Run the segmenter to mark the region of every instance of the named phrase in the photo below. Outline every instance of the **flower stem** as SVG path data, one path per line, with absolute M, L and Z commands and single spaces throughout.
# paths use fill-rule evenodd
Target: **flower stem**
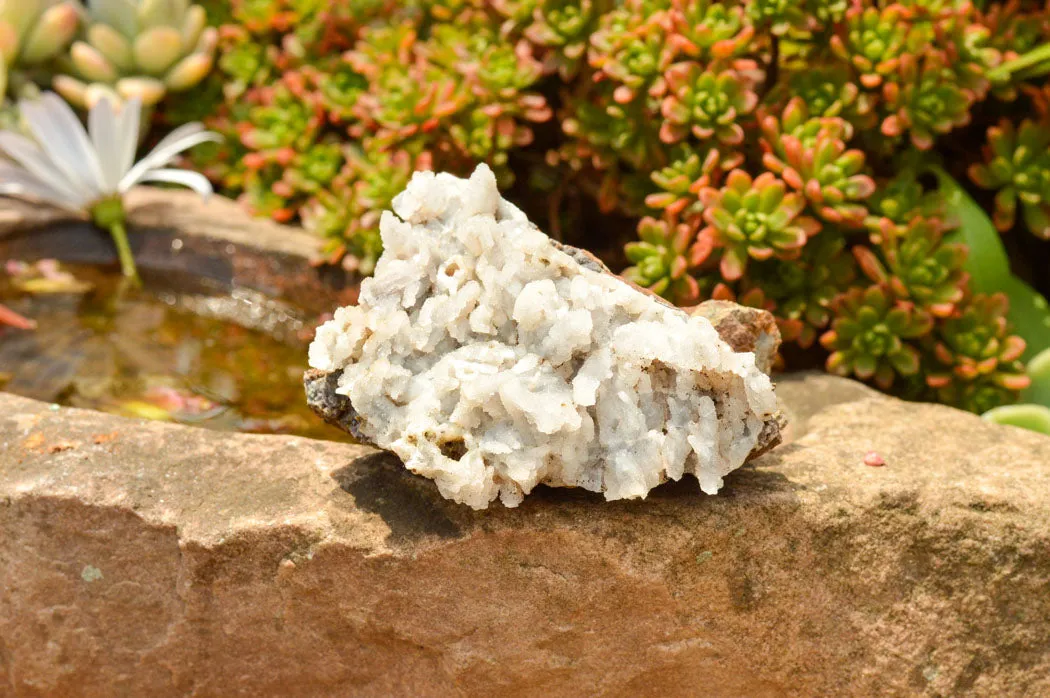
M 128 242 L 125 224 L 126 215 L 122 200 L 118 194 L 97 201 L 90 209 L 92 219 L 97 226 L 109 231 L 117 249 L 123 275 L 132 285 L 137 286 L 141 285 L 133 255 Z
M 128 242 L 126 231 L 123 221 L 112 221 L 109 226 L 109 231 L 116 246 L 120 262 L 123 275 L 131 282 L 135 285 L 140 285 L 141 282 L 138 274 L 133 255 Z

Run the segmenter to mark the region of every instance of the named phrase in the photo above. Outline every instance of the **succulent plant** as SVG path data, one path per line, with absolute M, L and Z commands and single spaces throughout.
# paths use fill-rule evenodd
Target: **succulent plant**
M 317 106 L 298 98 L 284 84 L 271 88 L 267 88 L 256 93 L 246 115 L 247 119 L 237 125 L 241 142 L 247 147 L 256 151 L 263 151 L 262 158 L 268 162 L 279 156 L 287 164 L 297 151 L 303 150 L 309 146 L 322 122 L 322 117 Z M 289 149 L 284 153 L 276 153 L 280 149 Z
M 897 297 L 910 300 L 938 317 L 949 317 L 965 294 L 968 275 L 963 268 L 968 252 L 963 243 L 943 243 L 945 228 L 934 220 L 917 217 L 906 226 L 884 226 L 881 238 L 881 251 L 885 260 L 885 265 L 873 251 L 863 246 L 854 247 L 854 253 L 863 271 L 874 282 L 889 286 Z
M 954 16 L 961 10 L 969 12 L 971 3 L 957 0 L 899 0 L 898 4 L 906 19 L 926 22 L 946 19 Z
M 583 62 L 591 34 L 597 29 L 601 11 L 601 0 L 537 0 L 530 21 L 524 30 L 524 36 L 536 45 L 546 49 L 545 63 L 549 72 L 556 72 L 566 81 L 574 76 Z
M 747 19 L 744 7 L 710 0 L 672 0 L 670 16 L 673 33 L 669 41 L 680 53 L 690 58 L 705 61 L 730 58 L 748 50 L 756 29 Z
M 863 87 L 870 89 L 878 87 L 887 76 L 892 76 L 897 70 L 900 58 L 907 48 L 909 25 L 904 20 L 904 7 L 895 3 L 882 8 L 855 3 L 846 13 L 842 25 L 830 40 L 830 47 L 834 53 L 851 64 L 859 75 L 859 81 Z
M 838 117 L 812 117 L 804 100 L 800 96 L 789 99 L 779 115 L 771 114 L 765 107 L 758 112 L 758 119 L 762 134 L 762 143 L 764 152 L 779 152 L 784 149 L 780 139 L 786 135 L 798 141 L 799 145 L 805 149 L 812 148 L 820 137 L 827 136 L 849 141 L 853 134 L 853 126 L 847 121 Z
M 1046 12 L 1028 6 L 1020 0 L 1007 0 L 1006 2 L 989 4 L 980 17 L 981 24 L 987 29 L 989 46 L 997 51 L 1001 58 L 1001 65 L 1018 59 L 1044 44 L 1050 32 Z M 993 79 L 992 91 L 997 98 L 1007 101 L 1015 99 L 1018 93 L 1017 87 L 1024 75 L 1018 76 L 1011 73 L 998 77 L 994 73 L 989 76 Z
M 931 398 L 955 407 L 978 414 L 983 414 L 991 410 L 1014 403 L 1018 398 L 1018 390 L 1003 384 L 999 376 L 982 376 L 972 381 L 950 380 L 934 390 Z M 1023 374 L 1015 376 L 1014 380 L 1021 381 Z
M 346 163 L 331 187 L 319 191 L 303 210 L 304 223 L 307 228 L 327 240 L 326 253 L 330 262 L 343 261 L 344 265 L 366 274 L 370 273 L 382 249 L 377 227 L 381 213 L 390 208 L 393 198 L 404 189 L 416 169 L 429 169 L 430 161 L 425 157 L 412 157 L 405 149 L 392 152 L 382 150 L 376 141 L 366 141 L 359 146 L 348 147 L 345 153 Z
M 471 92 L 486 105 L 499 105 L 499 113 L 492 116 L 507 114 L 521 117 L 530 122 L 542 122 L 551 118 L 551 111 L 543 95 L 530 91 L 542 77 L 542 64 L 534 58 L 527 42 L 510 45 L 495 35 L 487 36 L 476 32 L 469 44 L 470 52 L 452 68 L 462 69 L 471 79 Z M 492 106 L 487 110 L 494 113 L 497 109 Z
M 970 178 L 981 188 L 996 190 L 993 220 L 999 231 L 1009 230 L 1014 225 L 1018 203 L 1020 203 L 1024 222 L 1029 231 L 1041 238 L 1050 239 L 1050 132 L 1045 124 L 1025 119 L 1017 129 L 1010 121 L 1003 119 L 998 126 L 989 127 L 987 144 L 984 148 L 985 163 L 971 165 L 969 172 Z
M 295 153 L 294 157 L 288 164 L 282 175 L 281 182 L 287 186 L 287 193 L 313 194 L 323 190 L 331 184 L 339 173 L 345 161 L 344 150 L 345 146 L 332 140 L 315 142 L 310 147 Z
M 645 216 L 639 223 L 638 230 L 640 241 L 627 244 L 625 250 L 627 258 L 634 264 L 623 272 L 624 278 L 656 293 L 679 305 L 691 305 L 699 301 L 700 288 L 696 278 L 689 272 L 710 255 L 709 238 L 697 240 L 695 228 L 685 223 L 678 223 L 673 217 L 660 220 Z
M 821 344 L 831 352 L 826 365 L 829 372 L 843 376 L 854 375 L 863 380 L 873 380 L 881 389 L 889 389 L 898 375 L 906 377 L 918 374 L 921 366 L 921 356 L 919 350 L 909 342 L 928 333 L 933 325 L 933 318 L 924 311 L 894 298 L 892 292 L 882 286 L 876 285 L 868 288 L 854 288 L 836 298 L 831 305 L 835 316 L 830 329 L 820 337 Z
M 185 91 L 201 82 L 212 68 L 217 40 L 217 30 L 208 27 L 204 8 L 185 0 L 93 0 L 87 10 L 85 39 L 74 42 L 70 48 L 69 61 L 77 76 L 57 75 L 52 86 L 68 101 L 80 107 L 89 107 L 102 96 L 117 99 L 139 98 L 144 106 L 151 106 L 163 99 L 167 92 Z
M 804 5 L 794 0 L 749 0 L 746 5 L 748 16 L 756 27 L 762 28 L 777 36 L 785 35 L 792 27 L 801 27 L 805 25 L 807 16 Z
M 467 95 L 457 91 L 457 81 L 423 66 L 413 65 L 405 69 L 400 66 L 384 71 L 370 86 L 369 91 L 360 95 L 354 107 L 354 114 L 360 125 L 351 131 L 354 135 L 371 133 L 388 145 L 409 139 L 425 140 L 427 133 L 432 132 L 440 121 L 461 109 Z
M 963 140 L 939 137 L 975 119 L 982 129 L 1005 115 L 1013 122 L 989 140 L 987 161 L 971 169 L 976 183 L 997 193 L 1000 229 L 1019 206 L 1034 232 L 1049 232 L 1050 129 L 1050 9 L 1026 0 L 979 4 L 966 0 L 800 0 L 459 0 L 322 2 L 318 0 L 199 0 L 218 25 L 218 66 L 193 105 L 223 101 L 207 122 L 228 137 L 224 146 L 192 155 L 202 171 L 257 212 L 303 224 L 326 240 L 326 260 L 367 272 L 381 250 L 376 219 L 416 166 L 463 172 L 482 160 L 495 165 L 500 187 L 527 176 L 523 206 L 545 210 L 550 220 L 584 222 L 601 211 L 644 220 L 628 250 L 631 278 L 682 304 L 706 297 L 730 298 L 772 311 L 786 340 L 813 351 L 817 335 L 835 333 L 834 321 L 856 334 L 832 347 L 834 370 L 870 377 L 911 399 L 936 398 L 972 408 L 1014 399 L 998 373 L 965 380 L 933 356 L 943 328 L 970 311 L 970 289 L 997 288 L 979 269 L 987 250 L 966 256 L 961 242 L 975 246 L 973 213 L 952 189 L 925 184 L 932 167 L 964 168 L 978 159 Z M 601 229 L 600 249 L 620 248 L 623 228 L 612 218 L 608 226 L 566 225 L 563 230 Z M 168 99 L 155 123 L 193 118 L 180 99 Z M 949 384 L 930 388 L 927 373 L 950 375 Z M 850 353 L 854 341 L 885 351 Z M 918 370 L 912 372 L 916 350 L 923 352 Z
M 976 23 L 969 13 L 952 13 L 948 18 L 938 23 L 936 44 L 943 46 L 951 70 L 960 86 L 970 93 L 971 99 L 983 99 L 991 87 L 990 76 L 1001 61 L 1001 54 L 991 43 L 991 33 L 988 27 Z
M 894 137 L 907 132 L 913 144 L 922 151 L 932 147 L 936 135 L 950 132 L 954 128 L 969 123 L 972 95 L 958 84 L 946 57 L 938 52 L 928 52 L 920 58 L 913 54 L 904 54 L 899 61 L 899 82 L 886 82 L 883 86 L 884 109 L 890 114 L 882 120 L 881 130 L 884 135 Z
M 777 256 L 783 259 L 796 258 L 810 236 L 819 231 L 820 225 L 811 218 L 800 215 L 805 206 L 805 200 L 799 193 L 787 193 L 785 184 L 771 173 L 764 173 L 753 180 L 745 171 L 737 169 L 729 173 L 725 186 L 720 189 L 705 188 L 699 194 L 705 208 L 703 216 L 707 226 L 698 236 L 698 240 L 710 237 L 714 247 L 722 248 L 720 267 L 723 278 L 732 281 L 740 278 L 746 269 L 749 259 L 764 260 Z
M 852 133 L 847 123 L 832 117 L 807 119 L 805 104 L 796 97 L 788 105 L 779 121 L 773 117 L 765 117 L 762 122 L 764 155 L 763 163 L 772 171 L 780 175 L 789 186 L 803 193 L 815 212 L 826 221 L 859 228 L 864 222 L 869 210 L 862 202 L 875 191 L 875 182 L 865 171 L 865 155 L 860 149 L 847 149 L 844 139 Z
M 988 29 L 991 43 L 1001 53 L 1004 60 L 1010 60 L 1016 58 L 1041 44 L 1050 30 L 1047 16 L 1037 9 L 1028 6 L 1020 0 L 1006 0 L 1006 2 L 988 4 L 982 13 L 981 22 Z
M 469 113 L 449 126 L 449 139 L 457 151 L 469 160 L 490 162 L 499 180 L 505 185 L 509 185 L 513 180 L 513 175 L 507 167 L 509 152 L 513 147 L 532 140 L 531 130 L 524 128 L 519 128 L 512 119 L 495 119 L 479 109 Z
M 723 174 L 739 166 L 744 160 L 740 153 L 715 146 L 704 148 L 695 148 L 689 145 L 681 145 L 673 152 L 672 161 L 667 167 L 651 172 L 650 179 L 659 190 L 646 196 L 645 204 L 651 208 L 664 210 L 671 215 L 688 217 L 701 211 L 699 193 L 702 188 L 720 186 Z
M 303 71 L 316 88 L 321 103 L 332 120 L 347 121 L 353 119 L 353 108 L 359 96 L 367 90 L 368 84 L 366 79 L 354 70 L 345 59 L 341 58 L 338 62 L 324 71 L 309 66 Z
M 1007 313 L 1010 304 L 1004 294 L 977 295 L 966 306 L 947 319 L 937 328 L 936 337 L 931 340 L 931 355 L 936 365 L 927 372 L 926 381 L 930 387 L 940 391 L 962 391 L 964 395 L 973 392 L 960 387 L 959 383 L 981 382 L 987 387 L 993 385 L 1004 391 L 1017 392 L 1027 387 L 1030 381 L 1020 360 L 1026 345 L 1021 337 L 1010 334 Z M 972 403 L 973 395 L 966 398 L 967 406 L 982 412 L 1004 403 L 985 405 L 988 396 L 982 398 L 982 404 Z M 957 397 L 951 397 L 950 401 L 960 404 Z
M 805 9 L 808 14 L 807 23 L 810 29 L 816 31 L 821 31 L 834 25 L 843 20 L 851 4 L 849 0 L 806 0 Z
M 799 66 L 798 70 L 789 74 L 788 79 L 779 86 L 776 97 L 785 99 L 798 98 L 805 107 L 805 112 L 813 117 L 839 117 L 845 119 L 854 126 L 869 125 L 874 117 L 872 96 L 868 93 L 860 90 L 848 68 L 839 64 L 813 66 L 807 65 Z
M 219 35 L 220 56 L 217 64 L 223 75 L 224 80 L 223 93 L 229 99 L 234 99 L 244 94 L 248 88 L 270 84 L 277 79 L 276 68 L 269 59 L 266 46 L 256 41 L 254 37 L 241 26 L 223 26 Z
M 5 93 L 10 82 L 25 82 L 11 79 L 17 76 L 11 74 L 45 63 L 64 51 L 76 34 L 79 24 L 79 3 L 74 0 L 0 0 L 0 98 Z
M 817 332 L 827 327 L 831 319 L 831 306 L 834 299 L 849 288 L 856 277 L 856 264 L 846 250 L 845 238 L 832 234 L 822 234 L 807 243 L 799 260 L 785 261 L 776 259 L 756 264 L 745 285 L 750 290 L 761 289 L 771 298 L 768 308 L 778 320 L 785 342 L 793 342 L 804 348 L 810 347 L 817 338 Z
M 880 230 L 886 225 L 896 225 L 901 226 L 909 224 L 917 217 L 930 219 L 942 226 L 949 226 L 943 193 L 938 190 L 927 190 L 918 179 L 913 168 L 902 166 L 895 176 L 878 182 L 875 194 L 867 201 L 872 214 L 867 223 L 877 241 L 881 240 Z
M 675 50 L 668 40 L 669 30 L 668 7 L 661 3 L 651 3 L 646 0 L 635 0 L 615 9 L 603 16 L 598 30 L 591 35 L 588 56 L 589 65 L 596 70 L 596 80 L 608 79 L 619 83 L 614 92 L 615 102 L 625 103 L 645 94 L 661 94 L 666 87 L 662 75 L 673 59 Z
M 246 167 L 230 179 L 238 182 L 237 186 L 241 193 L 238 199 L 252 215 L 268 217 L 280 223 L 290 222 L 294 218 L 296 201 L 291 200 L 295 193 L 282 182 L 283 169 L 276 163 L 266 163 L 256 166 L 252 158 L 253 165 Z
M 729 69 L 719 72 L 709 69 L 705 71 L 699 63 L 689 61 L 672 65 L 666 72 L 669 93 L 662 102 L 661 113 L 665 119 L 660 132 L 661 139 L 668 143 L 680 141 L 690 132 L 697 138 L 702 140 L 713 137 L 726 144 L 733 145 L 743 141 L 744 132 L 737 120 L 754 109 L 758 100 L 757 95 L 746 84 L 737 72 Z
M 552 112 L 544 96 L 530 89 L 542 78 L 542 65 L 532 56 L 529 44 L 523 41 L 511 46 L 494 34 L 476 30 L 468 38 L 451 31 L 447 37 L 441 37 L 437 31 L 431 36 L 441 43 L 433 50 L 448 53 L 439 63 L 452 74 L 459 73 L 466 76 L 465 87 L 471 99 L 464 100 L 459 113 L 447 119 L 449 142 L 468 162 L 485 161 L 494 166 L 501 183 L 509 184 L 514 176 L 506 166 L 509 150 L 528 145 L 533 139 L 532 124 L 545 122 L 551 118 Z
M 614 88 L 602 84 L 568 100 L 567 115 L 561 122 L 563 132 L 573 140 L 560 151 L 565 160 L 586 159 L 595 169 L 609 171 L 611 163 L 621 160 L 640 170 L 660 166 L 666 162 L 665 146 L 659 138 L 659 121 L 640 99 L 621 105 L 610 96 Z M 587 147 L 581 148 L 581 141 Z

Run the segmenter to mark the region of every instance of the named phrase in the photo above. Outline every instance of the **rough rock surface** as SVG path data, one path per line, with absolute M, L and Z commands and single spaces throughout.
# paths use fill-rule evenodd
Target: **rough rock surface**
M 475 512 L 440 498 L 435 486 L 367 448 L 289 438 L 223 434 L 64 409 L 0 394 L 0 696 L 27 696 L 549 696 L 1046 696 L 1050 689 L 1050 440 L 943 407 L 901 403 L 843 379 L 808 375 L 777 383 L 791 421 L 785 445 L 728 476 L 720 497 L 698 497 L 695 481 L 662 485 L 645 501 L 609 502 L 580 490 L 539 489 L 518 508 Z M 869 450 L 885 458 L 884 468 L 862 464 Z
M 337 373 L 336 392 L 348 398 L 355 414 L 354 431 L 398 455 L 409 470 L 435 480 L 442 495 L 480 510 L 498 497 L 506 506 L 516 506 L 538 483 L 600 491 L 609 500 L 640 498 L 665 480 L 695 474 L 704 493 L 717 493 L 725 475 L 744 463 L 766 433 L 777 429 L 777 403 L 770 378 L 757 367 L 753 353 L 732 351 L 703 315 L 692 316 L 657 300 L 553 243 L 499 194 L 492 171 L 480 164 L 470 179 L 419 171 L 379 222 L 385 248 L 372 277 L 362 282 L 359 304 L 338 309 L 333 319 L 321 326 L 309 350 L 312 368 Z

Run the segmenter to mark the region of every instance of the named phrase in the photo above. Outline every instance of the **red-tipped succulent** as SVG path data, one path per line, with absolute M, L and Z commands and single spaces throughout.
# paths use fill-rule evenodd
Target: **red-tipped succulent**
M 661 113 L 665 120 L 660 132 L 661 139 L 668 143 L 678 142 L 690 134 L 701 140 L 713 138 L 728 145 L 740 144 L 745 136 L 739 120 L 754 109 L 758 101 L 757 95 L 736 71 L 729 69 L 719 71 L 710 67 L 706 70 L 698 63 L 689 61 L 672 65 L 666 72 L 668 95 L 663 99 Z
M 709 238 L 721 251 L 720 268 L 723 278 L 732 281 L 740 278 L 746 270 L 749 259 L 767 260 L 775 256 L 784 259 L 796 258 L 809 238 L 820 230 L 819 222 L 801 214 L 805 206 L 805 200 L 799 193 L 788 193 L 784 182 L 771 173 L 764 173 L 753 180 L 747 172 L 738 169 L 729 173 L 725 185 L 721 189 L 707 188 L 701 191 L 700 197 L 704 207 L 703 219 L 708 224 L 700 233 L 700 239 Z
M 939 326 L 931 351 L 938 367 L 932 367 L 927 375 L 927 384 L 936 389 L 949 388 L 953 382 L 973 382 L 983 377 L 990 379 L 1004 389 L 1018 392 L 1030 384 L 1020 360 L 1027 344 L 1020 336 L 1010 334 L 1007 316 L 1009 302 L 1005 294 L 977 295 L 967 306 L 950 317 Z
M 661 220 L 645 217 L 639 223 L 638 230 L 640 241 L 627 244 L 626 256 L 634 264 L 623 272 L 624 278 L 667 298 L 678 305 L 690 305 L 699 301 L 700 287 L 692 272 L 710 253 L 710 240 L 696 240 L 695 226 L 677 222 L 672 216 Z
M 863 380 L 873 380 L 880 388 L 887 389 L 893 385 L 896 376 L 909 377 L 919 373 L 921 366 L 921 354 L 912 341 L 929 333 L 934 321 L 929 314 L 909 303 L 897 300 L 888 288 L 877 285 L 866 289 L 854 288 L 835 299 L 832 306 L 835 316 L 830 330 L 821 336 L 821 344 L 832 353 L 827 360 L 827 371 L 844 376 L 854 375 Z
M 806 118 L 806 107 L 800 99 L 794 99 L 787 106 L 780 120 L 769 115 L 763 118 L 763 163 L 772 171 L 780 175 L 789 186 L 804 194 L 813 210 L 827 222 L 853 227 L 862 226 L 869 212 L 863 202 L 875 191 L 875 182 L 866 172 L 865 154 L 860 149 L 848 149 L 845 142 L 852 130 L 847 122 L 834 117 Z
M 906 226 L 885 225 L 882 229 L 880 251 L 885 263 L 875 251 L 863 246 L 854 247 L 854 254 L 864 272 L 872 281 L 889 286 L 898 297 L 911 300 L 937 317 L 949 317 L 964 297 L 969 276 L 963 267 L 968 252 L 966 246 L 960 243 L 943 243 L 946 230 L 935 220 L 917 217 Z

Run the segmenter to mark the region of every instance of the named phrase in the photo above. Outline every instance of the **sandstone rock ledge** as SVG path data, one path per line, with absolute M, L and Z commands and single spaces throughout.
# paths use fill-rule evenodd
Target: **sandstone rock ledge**
M 68 410 L 0 394 L 0 696 L 383 696 L 526 695 L 681 696 L 1050 695 L 1050 439 L 982 421 L 945 407 L 903 404 L 841 379 L 805 375 L 780 382 L 790 421 L 787 444 L 728 477 L 722 495 L 701 496 L 695 482 L 665 485 L 644 501 L 605 503 L 596 495 L 552 490 L 534 493 L 519 509 L 477 512 L 440 500 L 433 485 L 369 449 L 281 437 L 233 436 Z M 864 466 L 864 454 L 875 450 L 887 461 L 885 468 Z

